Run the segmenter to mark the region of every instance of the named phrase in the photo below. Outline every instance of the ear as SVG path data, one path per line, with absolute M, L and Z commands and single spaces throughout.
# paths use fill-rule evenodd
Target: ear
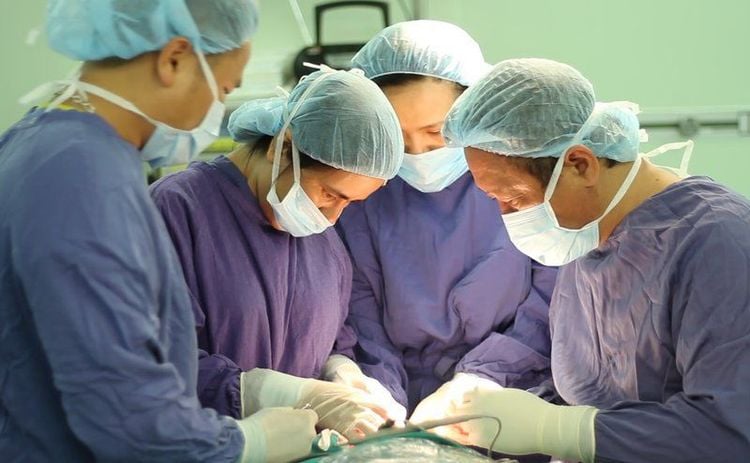
M 282 168 L 291 161 L 291 131 L 287 130 L 283 137 L 283 145 L 281 151 L 281 157 L 282 155 L 281 164 Z M 277 143 L 281 135 L 279 134 L 274 137 L 269 146 L 266 155 L 268 161 L 273 163 Z
M 587 147 L 583 145 L 575 145 L 568 150 L 564 164 L 564 168 L 572 168 L 576 179 L 582 186 L 587 187 L 595 186 L 599 182 L 599 178 L 601 171 L 601 165 L 596 155 Z
M 178 74 L 187 66 L 187 59 L 194 59 L 193 49 L 191 43 L 183 37 L 176 37 L 169 41 L 158 53 L 156 63 L 156 74 L 161 84 L 167 87 L 170 87 L 176 84 Z
M 276 146 L 276 145 L 278 141 L 278 135 L 274 137 L 273 138 L 269 145 L 266 153 L 266 157 L 269 162 L 273 163 Z M 283 146 L 282 148 L 282 153 L 283 151 Z

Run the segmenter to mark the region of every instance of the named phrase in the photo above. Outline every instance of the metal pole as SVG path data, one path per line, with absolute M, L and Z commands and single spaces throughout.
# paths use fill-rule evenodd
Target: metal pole
M 412 0 L 412 8 L 414 19 L 423 19 L 428 17 L 428 0 Z

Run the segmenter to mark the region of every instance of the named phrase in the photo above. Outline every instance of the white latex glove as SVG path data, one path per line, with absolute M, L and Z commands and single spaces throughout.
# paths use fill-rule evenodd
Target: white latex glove
M 324 366 L 323 378 L 332 382 L 346 385 L 363 391 L 370 395 L 373 401 L 387 411 L 387 417 L 395 421 L 406 421 L 406 409 L 394 399 L 390 392 L 378 381 L 365 375 L 356 363 L 347 357 L 342 355 L 331 355 Z
M 517 455 L 540 453 L 557 457 L 565 460 L 582 461 L 588 463 L 594 461 L 595 445 L 594 423 L 597 409 L 587 406 L 560 406 L 548 403 L 535 395 L 520 389 L 505 388 L 497 390 L 476 389 L 464 395 L 463 400 L 457 401 L 450 411 L 450 416 L 487 415 L 498 418 L 503 426 L 492 450 L 499 452 Z M 490 419 L 481 419 L 436 429 L 438 434 L 464 444 L 488 448 L 497 434 L 498 426 L 497 421 Z
M 285 462 L 301 458 L 311 453 L 313 440 L 316 436 L 315 426 L 318 416 L 311 410 L 297 410 L 289 408 L 268 408 L 237 422 L 245 437 L 245 443 L 242 455 L 236 463 L 266 463 Z
M 477 388 L 488 391 L 497 390 L 502 390 L 501 386 L 487 379 L 468 373 L 457 373 L 452 380 L 444 384 L 435 392 L 424 399 L 418 404 L 409 421 L 415 424 L 446 418 L 455 404 L 462 401 L 465 394 Z
M 319 428 L 330 428 L 342 434 L 348 439 L 360 438 L 375 432 L 386 420 L 386 411 L 375 403 L 363 392 L 345 385 L 311 379 L 300 378 L 271 370 L 255 369 L 241 374 L 242 414 L 246 416 L 264 408 L 290 406 L 297 408 L 309 408 L 316 412 L 319 418 L 318 424 Z

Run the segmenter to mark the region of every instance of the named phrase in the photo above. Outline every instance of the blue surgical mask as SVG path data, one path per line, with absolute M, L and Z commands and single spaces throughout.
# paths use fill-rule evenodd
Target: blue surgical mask
M 68 87 L 47 108 L 52 109 L 76 93 L 91 93 L 142 117 L 150 123 L 155 126 L 155 130 L 140 152 L 143 160 L 149 163 L 152 168 L 161 167 L 166 165 L 186 163 L 194 159 L 218 137 L 225 112 L 225 105 L 218 99 L 218 88 L 213 73 L 207 63 L 204 56 L 200 51 L 196 51 L 198 59 L 213 96 L 212 104 L 199 126 L 191 130 L 183 130 L 175 128 L 149 117 L 129 101 L 107 90 L 92 84 L 80 81 L 77 77 L 71 81 L 58 83 Z
M 543 203 L 527 209 L 503 215 L 503 220 L 512 242 L 523 253 L 544 265 L 553 266 L 561 266 L 581 257 L 598 247 L 600 243 L 599 225 L 602 219 L 616 207 L 620 202 L 634 181 L 644 158 L 654 157 L 667 151 L 677 149 L 685 149 L 681 168 L 676 172 L 683 176 L 687 176 L 687 166 L 693 147 L 693 141 L 668 144 L 646 154 L 639 154 L 622 184 L 606 209 L 598 218 L 579 229 L 570 229 L 560 226 L 550 203 L 551 198 L 560 177 L 565 157 L 561 156 L 556 165 L 546 190 Z
M 401 178 L 415 189 L 425 193 L 429 193 L 441 191 L 452 184 L 468 170 L 463 148 L 454 148 L 444 147 L 421 154 L 405 154 L 403 163 L 398 173 Z
M 292 163 L 294 179 L 294 183 L 283 199 L 280 200 L 276 191 L 276 183 L 280 174 L 280 164 L 285 134 L 293 118 L 310 93 L 321 81 L 325 80 L 325 76 L 322 76 L 308 87 L 289 113 L 284 124 L 276 138 L 271 180 L 271 187 L 266 198 L 272 208 L 276 219 L 282 229 L 295 237 L 303 237 L 321 233 L 333 225 L 322 213 L 305 192 L 301 185 L 301 171 L 299 163 L 299 152 L 292 139 Z

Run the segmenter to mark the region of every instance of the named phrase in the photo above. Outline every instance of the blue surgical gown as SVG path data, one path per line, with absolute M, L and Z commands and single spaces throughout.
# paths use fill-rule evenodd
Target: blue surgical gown
M 351 329 L 344 326 L 350 294 L 352 273 L 350 261 L 341 241 L 333 228 L 312 236 L 297 238 L 273 228 L 265 217 L 244 176 L 231 160 L 222 155 L 211 162 L 195 162 L 184 171 L 165 177 L 151 187 L 152 197 L 163 216 L 181 262 L 192 298 L 200 354 L 198 384 L 198 393 L 202 404 L 228 416 L 241 416 L 240 372 L 256 368 L 267 368 L 302 377 L 318 377 L 335 344 L 339 350 L 351 353 L 354 337 Z
M 731 462 L 750 461 L 750 205 L 746 199 L 705 178 L 684 179 L 651 198 L 625 217 L 601 247 L 561 269 L 550 311 L 553 347 L 552 367 L 557 390 L 568 403 L 593 405 L 601 409 L 596 419 L 596 461 L 615 462 Z
M 428 195 L 418 191 L 397 177 L 365 201 L 347 208 L 339 222 L 339 229 L 350 251 L 354 268 L 352 297 L 348 322 L 357 334 L 356 358 L 364 372 L 380 381 L 390 390 L 396 400 L 412 409 L 457 372 L 469 372 L 492 380 L 501 385 L 532 389 L 550 379 L 550 342 L 548 322 L 548 304 L 554 285 L 556 270 L 539 265 L 518 251 L 509 240 L 496 204 L 476 187 L 469 172 L 445 189 Z
M 138 152 L 98 116 L 82 112 L 54 110 L 49 112 L 34 109 L 0 138 L 0 461 L 77 462 L 102 461 L 175 462 L 236 461 L 245 442 L 237 424 L 209 409 L 202 409 L 196 396 L 197 352 L 189 296 L 180 267 L 162 219 L 148 196 Z

